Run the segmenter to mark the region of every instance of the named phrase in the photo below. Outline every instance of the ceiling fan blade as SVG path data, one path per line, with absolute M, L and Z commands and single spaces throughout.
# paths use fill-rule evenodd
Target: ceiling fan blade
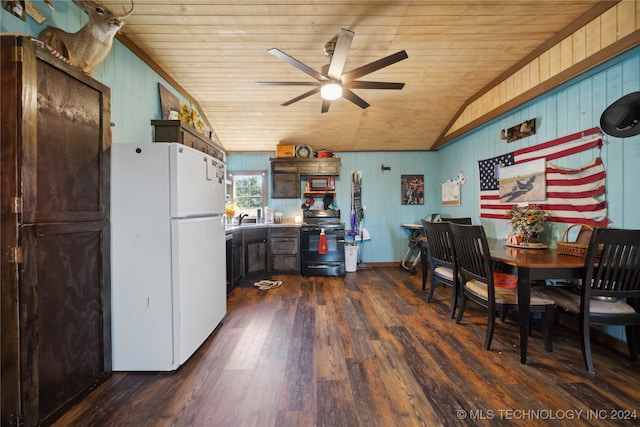
M 321 113 L 327 113 L 331 104 L 331 100 L 329 100 L 323 99 L 321 110 Z
M 328 79 L 320 73 L 304 64 L 296 59 L 279 50 L 280 49 L 272 48 L 267 51 L 271 54 L 287 62 L 295 67 L 300 70 L 319 81 L 324 81 Z
M 304 93 L 280 105 L 284 106 L 287 106 L 310 96 L 320 91 L 320 87 L 317 87 Z
M 343 97 L 364 109 L 368 108 L 370 105 L 365 101 L 349 89 L 343 87 Z
M 346 62 L 347 58 L 354 35 L 353 32 L 345 29 L 341 29 L 331 59 L 327 75 L 331 79 L 339 81 Z
M 357 89 L 384 89 L 399 90 L 403 89 L 405 83 L 384 82 L 364 81 L 352 81 L 343 85 L 344 88 Z
M 401 51 L 381 59 L 360 67 L 348 72 L 343 74 L 341 79 L 343 83 L 347 83 L 352 81 L 358 78 L 393 64 L 400 61 L 409 58 L 405 50 Z
M 320 86 L 320 82 L 271 82 L 259 81 L 254 83 L 256 83 L 256 85 L 261 85 L 265 86 L 269 85 L 284 86 Z

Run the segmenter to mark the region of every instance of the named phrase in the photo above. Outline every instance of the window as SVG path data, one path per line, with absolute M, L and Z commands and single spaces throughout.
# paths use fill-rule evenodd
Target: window
M 267 205 L 267 172 L 262 170 L 255 171 L 232 171 L 228 173 L 231 183 L 231 189 L 230 194 L 235 207 L 235 215 L 246 214 L 251 217 L 257 217 L 257 209 L 261 209 Z

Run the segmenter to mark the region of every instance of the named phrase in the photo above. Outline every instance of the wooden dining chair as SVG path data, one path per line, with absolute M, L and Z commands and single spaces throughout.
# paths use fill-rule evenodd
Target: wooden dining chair
M 513 280 L 505 280 L 502 274 L 498 280 L 494 270 L 487 240 L 483 226 L 479 225 L 461 225 L 451 223 L 450 227 L 451 239 L 454 251 L 454 270 L 458 270 L 460 275 L 459 296 L 459 310 L 455 323 L 461 323 L 464 313 L 466 301 L 470 300 L 486 308 L 488 312 L 484 349 L 489 350 L 493 336 L 496 314 L 501 312 L 518 310 L 517 279 L 512 275 Z M 542 324 L 544 344 L 547 351 L 552 351 L 551 332 L 553 321 L 554 300 L 535 290 L 531 290 L 530 307 L 531 313 L 542 312 Z M 496 286 L 496 282 L 501 283 L 503 287 Z
M 580 286 L 575 290 L 550 287 L 544 290 L 545 294 L 555 300 L 556 308 L 578 320 L 583 359 L 587 372 L 594 373 L 590 340 L 590 324 L 624 325 L 631 361 L 638 362 L 638 345 L 640 338 L 640 230 L 631 230 L 596 228 L 592 234 L 585 258 L 585 272 Z
M 437 282 L 452 288 L 451 301 L 451 306 L 449 317 L 453 318 L 456 310 L 458 294 L 458 284 L 457 273 L 454 269 L 453 256 L 453 249 L 451 244 L 450 235 L 449 222 L 433 222 L 422 220 L 426 240 L 427 254 L 430 272 L 430 287 L 428 295 L 426 299 L 427 303 L 431 302 L 433 297 Z M 423 283 L 423 288 L 426 280 Z
M 422 278 L 422 289 L 425 290 L 426 289 L 427 273 L 430 269 L 428 265 L 429 263 L 428 243 L 425 235 L 425 237 L 420 241 L 421 256 Z M 424 225 L 424 221 L 433 222 L 443 222 L 443 221 L 461 224 L 472 224 L 472 220 L 470 217 L 450 218 L 441 218 L 437 221 L 432 221 L 425 219 L 422 220 Z M 432 280 L 432 290 L 433 288 L 433 278 Z M 431 298 L 428 298 L 428 302 L 430 302 Z

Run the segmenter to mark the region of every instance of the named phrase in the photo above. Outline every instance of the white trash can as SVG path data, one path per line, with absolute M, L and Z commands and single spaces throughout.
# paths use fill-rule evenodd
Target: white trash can
M 357 245 L 345 244 L 345 272 L 356 272 L 357 268 L 357 259 L 358 249 Z

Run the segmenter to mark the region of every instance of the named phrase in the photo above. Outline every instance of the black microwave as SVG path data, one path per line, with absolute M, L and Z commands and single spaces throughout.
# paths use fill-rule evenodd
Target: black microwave
M 307 186 L 308 190 L 313 192 L 318 191 L 318 192 L 327 191 L 335 191 L 335 176 L 312 176 L 307 179 Z

